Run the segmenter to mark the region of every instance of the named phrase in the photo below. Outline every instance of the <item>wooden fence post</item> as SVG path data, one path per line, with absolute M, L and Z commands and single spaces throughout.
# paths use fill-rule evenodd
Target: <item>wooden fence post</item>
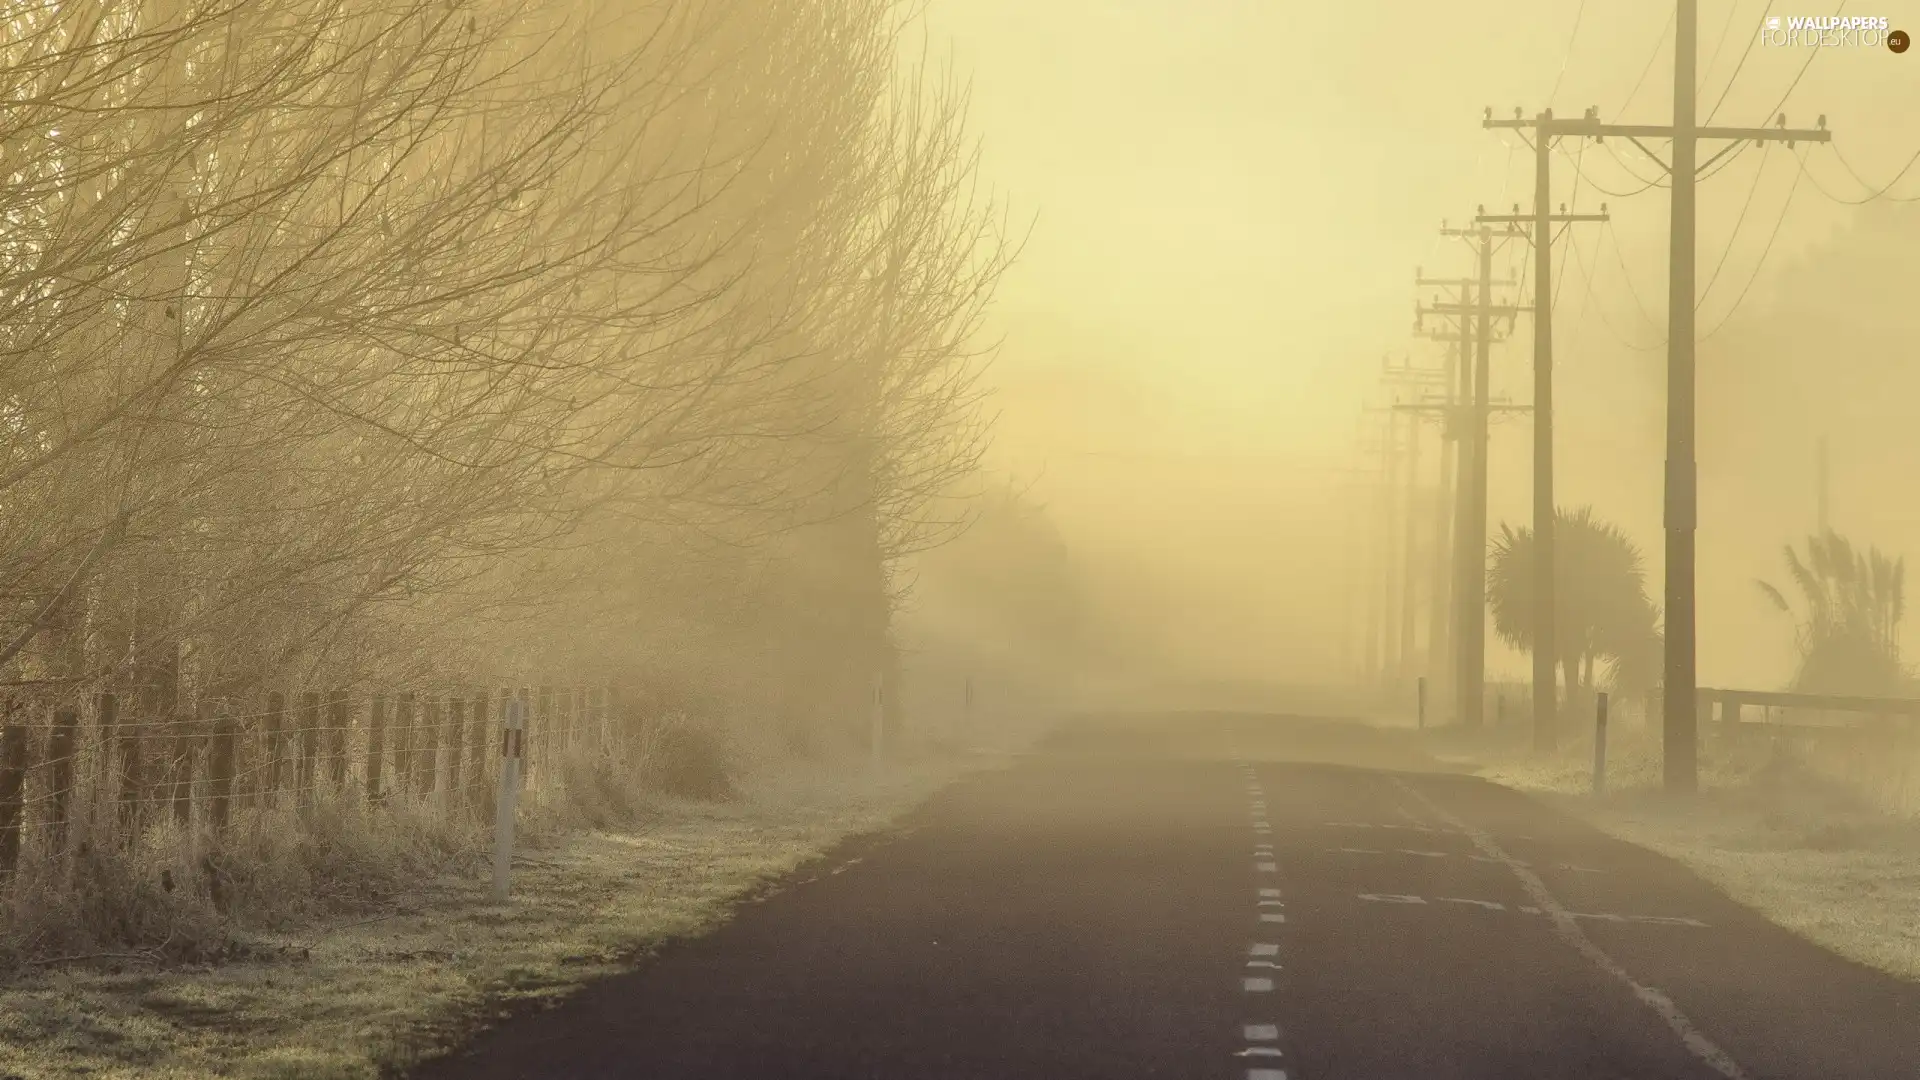
M 235 774 L 236 721 L 228 708 L 222 707 L 215 719 L 210 747 L 208 772 L 210 781 L 209 821 L 214 831 L 223 831 L 228 827 Z
M 382 797 L 383 761 L 385 749 L 386 698 L 384 694 L 375 694 L 371 698 L 368 733 L 368 754 L 366 768 L 366 780 L 367 796 L 370 802 L 378 802 Z
M 488 706 L 491 694 L 489 690 L 482 689 L 475 693 L 472 704 L 472 733 L 469 742 L 468 794 L 467 801 L 470 807 L 480 807 L 485 797 L 487 778 L 485 764 L 488 742 L 487 734 Z
M 99 751 L 95 764 L 96 801 L 105 797 L 113 790 L 113 750 L 117 735 L 117 696 L 110 692 L 102 692 L 96 696 L 96 723 Z
M 50 852 L 64 852 L 68 836 L 72 799 L 75 783 L 75 767 L 79 719 L 78 709 L 68 708 L 56 711 L 47 752 L 51 801 L 47 832 Z
M 463 741 L 465 734 L 465 699 L 456 693 L 447 696 L 446 707 L 448 712 L 446 765 L 447 771 L 446 789 L 449 807 L 457 803 L 464 790 L 461 779 Z
M 439 697 L 429 694 L 425 703 L 425 717 L 422 734 L 422 739 L 416 759 L 420 775 L 419 791 L 430 794 L 436 791 L 439 765 L 439 745 L 442 722 L 442 703 Z
M 295 779 L 300 805 L 310 808 L 317 800 L 317 783 L 321 717 L 321 694 L 316 691 L 303 691 L 299 716 L 299 760 Z
M 24 785 L 28 764 L 27 728 L 18 721 L 15 702 L 9 697 L 4 705 L 0 721 L 0 883 L 10 879 L 18 867 L 24 813 Z
M 337 689 L 331 692 L 328 713 L 328 753 L 330 769 L 330 780 L 334 788 L 344 790 L 348 777 L 348 747 L 351 712 L 349 696 L 347 690 Z
M 122 841 L 130 847 L 137 839 L 143 819 L 141 804 L 143 795 L 143 768 L 142 753 L 144 742 L 142 728 L 151 723 L 150 715 L 136 711 L 132 722 L 121 727 L 119 742 L 118 824 Z M 140 695 L 136 694 L 136 706 L 140 700 Z
M 162 672 L 163 687 L 161 691 L 169 734 L 165 778 L 169 786 L 165 796 L 170 803 L 174 822 L 184 827 L 190 822 L 196 745 L 197 716 L 181 708 L 179 689 L 182 646 L 175 641 L 163 663 Z
M 518 777 L 523 786 L 530 773 L 534 756 L 531 752 L 533 740 L 545 733 L 540 717 L 536 716 L 532 707 L 533 701 L 531 688 L 523 687 L 518 689 L 517 702 L 519 706 L 520 734 Z
M 533 719 L 532 731 L 543 754 L 550 754 L 555 746 L 553 735 L 555 725 L 553 688 L 549 685 L 544 685 L 538 688 L 538 707 Z M 529 755 L 522 765 L 524 771 L 531 772 L 531 759 Z
M 412 793 L 412 751 L 415 710 L 415 696 L 413 691 L 405 691 L 399 695 L 396 708 L 394 738 L 394 770 L 395 790 L 404 796 Z
M 271 801 L 278 802 L 278 797 L 284 786 L 285 776 L 283 763 L 286 749 L 285 728 L 285 697 L 280 691 L 269 692 L 263 723 L 265 738 L 265 786 Z

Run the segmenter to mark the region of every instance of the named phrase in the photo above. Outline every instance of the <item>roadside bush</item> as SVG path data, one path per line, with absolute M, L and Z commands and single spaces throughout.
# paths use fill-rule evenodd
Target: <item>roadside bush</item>
M 642 782 L 648 790 L 675 797 L 707 801 L 728 801 L 737 797 L 734 763 L 720 731 L 711 725 L 698 722 L 683 713 L 667 713 L 647 724 L 642 730 L 638 758 L 638 771 Z

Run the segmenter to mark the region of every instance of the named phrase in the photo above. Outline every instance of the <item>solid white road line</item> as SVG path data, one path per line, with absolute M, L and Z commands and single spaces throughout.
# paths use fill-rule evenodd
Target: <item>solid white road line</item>
M 1669 997 L 1656 988 L 1639 983 L 1623 966 L 1593 943 L 1580 928 L 1572 915 L 1562 907 L 1537 875 L 1525 867 L 1509 867 L 1526 892 L 1549 917 L 1557 934 L 1597 967 L 1627 986 L 1638 998 L 1659 1016 L 1692 1054 L 1728 1080 L 1748 1080 L 1748 1075 L 1730 1055 L 1704 1035 Z M 1424 806 L 1429 813 L 1466 834 L 1482 852 L 1497 859 L 1509 859 L 1507 853 L 1486 833 L 1446 810 L 1404 780 L 1394 776 L 1393 782 Z

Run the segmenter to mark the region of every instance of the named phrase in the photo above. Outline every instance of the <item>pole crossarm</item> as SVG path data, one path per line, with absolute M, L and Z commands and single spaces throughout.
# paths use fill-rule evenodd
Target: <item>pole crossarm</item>
M 1531 305 L 1491 304 L 1485 305 L 1442 302 L 1416 307 L 1416 314 L 1446 314 L 1451 315 L 1477 313 L 1484 311 L 1495 315 L 1511 315 L 1518 312 L 1529 312 L 1533 310 Z
M 1551 223 L 1588 222 L 1609 222 L 1611 217 L 1604 210 L 1597 213 L 1563 213 L 1546 215 L 1546 220 Z M 1479 215 L 1475 220 L 1491 223 L 1503 222 L 1525 224 L 1534 224 L 1538 219 L 1536 215 L 1515 213 L 1499 215 Z
M 1440 236 L 1474 239 L 1485 237 L 1496 239 L 1514 237 L 1524 237 L 1528 235 L 1525 231 L 1511 227 L 1505 230 L 1490 230 L 1482 228 L 1458 228 L 1443 226 L 1439 231 Z

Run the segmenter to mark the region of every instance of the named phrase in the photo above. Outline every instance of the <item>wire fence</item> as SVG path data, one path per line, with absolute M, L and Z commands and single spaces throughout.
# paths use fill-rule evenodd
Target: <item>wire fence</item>
M 148 827 L 167 818 L 188 831 L 224 832 L 239 811 L 282 807 L 309 813 L 323 796 L 361 800 L 374 812 L 404 803 L 482 822 L 493 813 L 503 722 L 510 699 L 524 703 L 527 722 L 522 744 L 522 782 L 572 752 L 610 751 L 635 733 L 613 687 L 547 686 L 513 688 L 442 687 L 384 692 L 300 687 L 216 700 L 183 712 L 153 708 L 154 694 L 101 692 L 82 704 L 47 704 L 17 697 L 0 703 L 0 887 L 12 880 L 29 859 L 56 866 L 87 842 L 133 845 Z

